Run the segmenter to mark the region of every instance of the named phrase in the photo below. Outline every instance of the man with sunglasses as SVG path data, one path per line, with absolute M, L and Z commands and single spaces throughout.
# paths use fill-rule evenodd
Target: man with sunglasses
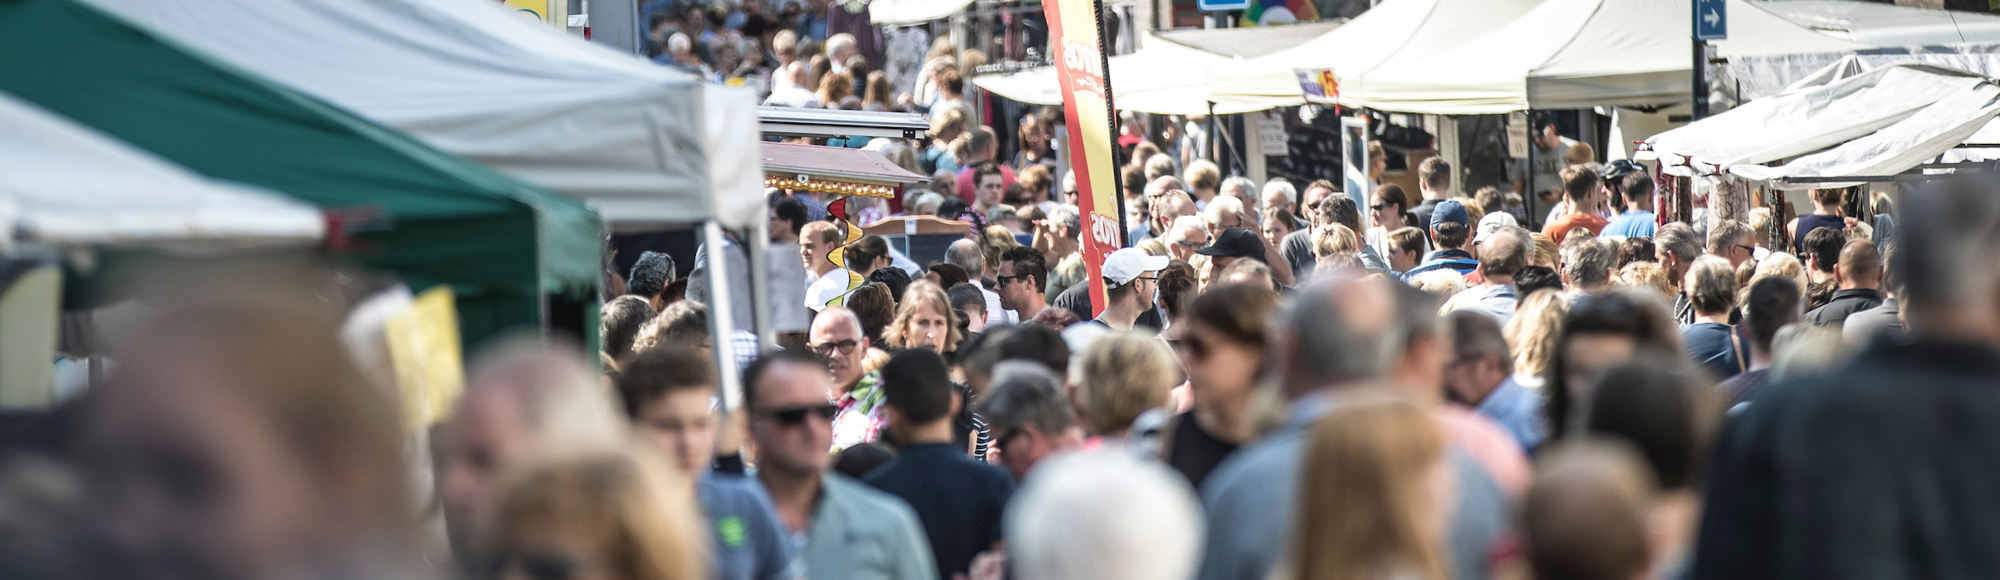
M 640 439 L 658 449 L 670 464 L 696 483 L 697 500 L 707 520 L 712 541 L 710 568 L 714 580 L 789 580 L 799 575 L 792 565 L 794 549 L 763 487 L 755 481 L 737 474 L 719 474 L 711 471 L 719 423 L 713 402 L 719 391 L 713 365 L 700 349 L 662 347 L 639 352 L 623 367 L 615 385 L 626 415 Z
M 1003 252 L 995 279 L 995 290 L 999 295 L 1002 308 L 1014 312 L 1020 321 L 1030 320 L 1048 305 L 1046 290 L 1048 275 L 1047 261 L 1041 251 L 1031 247 L 1017 246 Z
M 1014 360 L 1001 362 L 994 366 L 992 384 L 986 395 L 978 401 L 979 414 L 986 419 L 994 438 L 993 448 L 1000 451 L 998 463 L 1019 480 L 1043 460 L 1059 452 L 1077 449 L 1083 446 L 1082 434 L 1063 392 L 1062 381 L 1046 367 L 1036 362 Z
M 744 407 L 749 416 L 749 432 L 757 450 L 757 478 L 764 484 L 796 550 L 796 560 L 808 580 L 939 580 L 932 553 L 914 511 L 906 502 L 833 471 L 829 449 L 836 406 L 827 398 L 832 386 L 824 363 L 809 353 L 791 350 L 772 353 L 751 364 L 744 373 Z
M 845 307 L 828 306 L 814 320 L 808 335 L 808 349 L 823 359 L 836 385 L 837 413 L 831 417 L 833 432 L 830 450 L 836 453 L 848 447 L 877 440 L 887 420 L 879 387 L 879 374 L 865 371 L 864 362 L 871 345 L 857 316 Z
M 1158 272 L 1171 262 L 1166 256 L 1154 256 L 1135 248 L 1121 248 L 1106 257 L 1101 269 L 1105 284 L 1108 303 L 1098 316 L 1086 323 L 1106 326 L 1116 330 L 1132 330 L 1142 313 L 1152 308 L 1152 299 L 1157 288 Z

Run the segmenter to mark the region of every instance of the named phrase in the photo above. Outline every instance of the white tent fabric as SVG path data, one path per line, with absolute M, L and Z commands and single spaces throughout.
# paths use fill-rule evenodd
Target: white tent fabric
M 871 22 L 877 25 L 895 25 L 912 24 L 942 19 L 962 11 L 971 4 L 973 0 L 872 0 L 868 6 Z
M 1200 70 L 1237 60 L 1154 37 L 1146 40 L 1139 52 L 1109 57 L 1109 79 L 1115 106 L 1120 110 L 1173 115 L 1205 114 L 1209 112 L 1209 99 Z M 1062 105 L 1062 96 L 1054 67 L 1037 68 L 1005 74 L 976 76 L 971 81 L 981 89 L 1020 102 L 1042 105 Z M 1221 98 L 1214 104 L 1214 112 L 1220 114 L 1244 113 L 1300 103 L 1299 95 L 1294 94 L 1287 98 Z
M 0 162 L 0 252 L 16 241 L 61 246 L 137 246 L 179 248 L 235 247 L 274 244 L 309 244 L 324 237 L 325 221 L 317 207 L 273 192 L 212 180 L 5 93 L 0 97 Z
M 1688 99 L 1690 70 L 1691 0 L 1546 0 L 1515 20 L 1451 48 L 1429 54 L 1392 60 L 1363 73 L 1354 91 L 1363 106 L 1393 111 L 1441 114 L 1494 114 L 1533 108 L 1553 109 L 1670 103 Z M 1714 43 L 1720 56 L 1859 50 L 1869 45 L 1824 36 L 1777 17 L 1743 0 L 1727 1 L 1729 39 Z
M 1264 98 L 1301 97 L 1301 91 L 1295 69 L 1332 69 L 1344 93 L 1358 88 L 1359 73 L 1400 56 L 1422 55 L 1448 48 L 1512 21 L 1543 0 L 1388 0 L 1368 10 L 1345 25 L 1293 48 L 1242 62 L 1209 69 L 1208 89 L 1214 95 Z
M 84 0 L 88 3 L 210 55 L 406 132 L 439 147 L 589 203 L 609 222 L 688 223 L 716 219 L 733 228 L 764 219 L 753 97 L 748 91 L 723 87 L 592 44 L 522 18 L 487 0 Z
M 2000 114 L 2000 84 L 1968 72 L 1915 63 L 1879 68 L 1846 78 L 1827 77 L 1824 85 L 1800 87 L 1653 137 L 1648 144 L 1664 166 L 1690 165 L 1701 171 L 1719 167 L 1744 178 L 1770 181 L 1781 189 L 1830 186 L 1825 183 L 1791 183 L 1790 178 L 1884 175 L 1903 172 L 1960 144 Z M 1773 167 L 1762 164 L 1788 159 L 1784 164 Z

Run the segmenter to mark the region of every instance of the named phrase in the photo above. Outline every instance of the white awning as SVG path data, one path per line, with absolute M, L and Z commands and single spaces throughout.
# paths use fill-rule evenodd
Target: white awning
M 1209 96 L 1201 71 L 1213 66 L 1239 61 L 1155 37 L 1147 40 L 1139 52 L 1109 57 L 1109 80 L 1116 109 L 1158 114 L 1178 115 L 1207 114 L 1210 110 Z M 971 81 L 981 89 L 1020 102 L 1042 105 L 1062 105 L 1062 98 L 1055 70 L 1052 66 L 1005 74 L 975 76 Z M 1214 105 L 1214 113 L 1233 114 L 1299 104 L 1302 100 L 1294 93 L 1291 97 L 1268 98 L 1218 98 Z
M 868 6 L 871 22 L 877 25 L 894 25 L 919 23 L 942 19 L 965 10 L 973 0 L 872 0 Z
M 1515 20 L 1448 49 L 1421 56 L 1396 58 L 1363 73 L 1351 91 L 1363 106 L 1392 111 L 1443 114 L 1492 114 L 1535 108 L 1559 109 L 1598 106 L 1662 104 L 1689 100 L 1691 13 L 1690 0 L 1546 0 Z M 1859 50 L 1870 45 L 1825 36 L 1777 17 L 1744 0 L 1728 0 L 1728 40 L 1714 41 L 1720 56 Z
M 1790 179 L 1888 175 L 1904 172 L 1961 144 L 2000 114 L 2000 87 L 1993 80 L 1963 71 L 1913 63 L 1880 68 L 1844 78 L 1828 75 L 1824 84 L 1800 87 L 1658 135 L 1647 141 L 1654 153 L 1667 168 L 1692 164 L 1695 171 L 1711 171 L 1718 168 L 1748 179 L 1767 180 L 1784 189 L 1848 185 L 1852 183 L 1795 182 Z M 1784 159 L 1782 166 L 1764 165 Z
M 408 133 L 446 151 L 477 161 L 591 204 L 607 221 L 687 223 L 716 219 L 733 228 L 763 220 L 754 97 L 746 90 L 724 87 L 602 47 L 527 20 L 486 0 L 83 0 L 194 49 Z
M 1301 89 L 1294 71 L 1298 69 L 1332 69 L 1344 92 L 1356 89 L 1359 74 L 1393 58 L 1427 54 L 1453 46 L 1510 22 L 1538 4 L 1542 0 L 1388 0 L 1368 10 L 1343 26 L 1290 49 L 1246 61 L 1209 68 L 1208 88 L 1212 95 L 1259 98 L 1301 98 Z
M 324 236 L 325 220 L 314 206 L 274 192 L 212 180 L 5 93 L 0 97 L 0 168 L 0 251 L 17 241 L 60 246 L 158 247 L 192 249 L 265 245 L 311 244 Z

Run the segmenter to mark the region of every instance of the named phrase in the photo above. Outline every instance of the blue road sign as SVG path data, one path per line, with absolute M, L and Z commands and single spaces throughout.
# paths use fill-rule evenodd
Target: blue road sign
M 1726 0 L 1695 0 L 1693 4 L 1694 32 L 1694 38 L 1698 40 L 1718 40 L 1727 38 L 1727 17 Z

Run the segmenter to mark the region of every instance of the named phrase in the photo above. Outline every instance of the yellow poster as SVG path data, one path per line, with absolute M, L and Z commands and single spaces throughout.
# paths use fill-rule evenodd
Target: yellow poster
M 429 426 L 449 414 L 463 390 L 464 379 L 454 295 L 448 285 L 438 285 L 417 295 L 408 309 L 386 320 L 383 331 L 398 389 L 402 396 L 405 425 L 415 429 Z
M 567 7 L 567 0 L 501 0 L 502 4 L 525 17 L 531 17 L 537 21 L 561 28 L 566 24 L 565 14 Z

